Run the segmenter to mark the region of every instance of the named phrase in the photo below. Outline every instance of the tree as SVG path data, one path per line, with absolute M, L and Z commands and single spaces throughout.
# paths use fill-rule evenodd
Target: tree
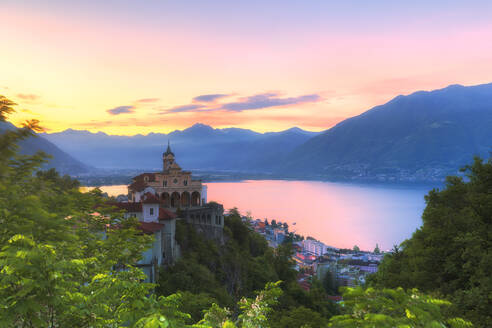
M 327 270 L 322 280 L 322 284 L 327 294 L 332 295 L 336 295 L 338 292 L 338 285 L 334 273 L 329 270 Z
M 134 266 L 139 259 L 143 250 L 149 246 L 152 239 L 136 230 L 137 222 L 133 219 L 126 219 L 106 206 L 98 190 L 82 194 L 78 189 L 78 183 L 67 176 L 60 177 L 56 171 L 39 172 L 39 168 L 46 158 L 46 154 L 38 153 L 32 156 L 24 156 L 17 154 L 19 140 L 34 136 L 34 131 L 40 131 L 37 121 L 29 121 L 22 128 L 7 131 L 0 136 L 0 265 L 0 315 L 3 326 L 54 327 L 103 326 L 133 324 L 144 317 L 160 312 L 167 301 L 147 296 L 153 288 L 152 284 L 141 283 L 146 276 Z M 13 112 L 14 103 L 0 95 L 0 121 L 5 121 L 7 115 Z M 167 320 L 175 320 L 170 316 Z
M 360 248 L 356 245 L 354 245 L 353 250 L 355 252 L 360 252 Z
M 440 294 L 451 300 L 454 305 L 450 310 L 457 315 L 465 317 L 478 326 L 487 327 L 492 321 L 492 304 L 490 298 L 492 288 L 492 158 L 485 162 L 477 157 L 473 164 L 463 168 L 467 178 L 453 176 L 446 178 L 446 185 L 443 190 L 433 189 L 426 197 L 426 207 L 422 216 L 423 224 L 409 239 L 402 243 L 401 249 L 396 249 L 390 254 L 386 255 L 377 273 L 372 279 L 372 285 L 393 288 L 400 286 L 406 288 L 418 288 L 424 292 Z
M 373 252 L 373 253 L 378 254 L 380 254 L 381 253 L 379 247 L 377 243 L 376 246 Z
M 302 306 L 294 307 L 282 312 L 282 314 L 278 321 L 272 323 L 272 328 L 309 328 L 326 327 L 328 320 L 319 313 L 309 308 Z
M 460 318 L 447 318 L 442 314 L 443 307 L 449 306 L 450 302 L 430 297 L 419 292 L 416 289 L 406 292 L 402 288 L 394 289 L 380 289 L 356 287 L 357 288 L 345 288 L 343 295 L 343 314 L 335 316 L 331 318 L 329 327 L 347 328 L 398 327 L 447 327 L 458 328 L 472 327 L 472 324 Z

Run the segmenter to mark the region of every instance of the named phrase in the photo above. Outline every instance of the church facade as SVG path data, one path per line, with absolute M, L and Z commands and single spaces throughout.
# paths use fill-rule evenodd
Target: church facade
M 161 201 L 162 206 L 166 208 L 176 209 L 178 208 L 183 209 L 200 207 L 207 202 L 206 195 L 206 186 L 202 185 L 201 180 L 193 180 L 191 172 L 182 170 L 175 160 L 175 156 L 168 143 L 167 151 L 163 154 L 163 168 L 162 172 L 148 173 L 141 174 L 133 178 L 133 182 L 128 187 L 130 201 L 136 202 L 140 201 L 143 195 L 151 190 L 147 188 L 151 188 L 153 192 L 157 194 Z
M 203 233 L 208 237 L 223 242 L 224 211 L 223 206 L 215 202 L 207 202 L 207 190 L 200 180 L 193 179 L 191 172 L 182 170 L 175 160 L 175 156 L 168 142 L 167 149 L 162 158 L 163 162 L 163 170 L 159 172 L 141 174 L 133 178 L 131 183 L 128 187 L 128 202 L 123 202 L 112 204 L 125 212 L 125 217 L 135 217 L 139 220 L 141 232 L 154 235 L 154 246 L 144 253 L 143 259 L 139 264 L 147 274 L 150 282 L 154 282 L 157 276 L 158 268 L 163 265 L 171 265 L 180 257 L 180 249 L 175 238 L 176 220 L 184 220 L 193 225 L 197 231 Z

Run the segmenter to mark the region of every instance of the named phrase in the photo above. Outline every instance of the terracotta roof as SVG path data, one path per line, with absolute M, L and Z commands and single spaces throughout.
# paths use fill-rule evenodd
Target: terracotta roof
M 147 234 L 152 234 L 161 230 L 164 226 L 165 225 L 160 223 L 154 222 L 144 222 L 140 221 L 139 224 L 138 228 Z
M 159 198 L 155 195 L 149 192 L 147 192 L 143 197 L 143 201 L 141 202 L 148 204 L 156 204 L 160 203 L 160 202 Z
M 137 191 L 138 192 L 142 191 L 147 187 L 144 181 L 142 180 L 138 180 L 130 184 L 128 188 L 133 191 Z
M 142 212 L 142 203 L 138 202 L 113 202 L 107 204 L 118 207 L 120 209 L 126 210 L 128 212 Z
M 159 208 L 159 220 L 167 220 L 174 219 L 178 216 L 175 213 L 163 208 Z
M 181 169 L 181 167 L 175 162 L 173 162 L 170 167 L 170 169 Z
M 148 177 L 148 181 L 151 182 L 155 181 L 155 177 L 156 173 L 150 173 L 146 172 L 148 173 L 143 173 L 135 177 L 134 179 L 139 180 L 144 180 L 144 177 Z
M 135 191 L 140 191 L 144 190 L 147 186 L 147 182 L 153 182 L 157 181 L 155 179 L 156 173 L 143 173 L 133 178 L 133 181 L 131 185 L 130 183 L 129 189 Z M 147 177 L 149 181 L 145 181 L 145 177 Z

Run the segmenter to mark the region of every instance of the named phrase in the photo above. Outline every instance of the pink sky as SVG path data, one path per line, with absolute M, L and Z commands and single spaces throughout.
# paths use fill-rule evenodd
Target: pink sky
M 5 0 L 0 5 L 0 36 L 3 46 L 0 55 L 0 93 L 19 103 L 18 112 L 12 118 L 14 122 L 37 117 L 50 132 L 71 128 L 120 134 L 167 132 L 201 122 L 217 127 L 233 126 L 263 131 L 277 131 L 296 126 L 311 130 L 323 130 L 350 116 L 356 115 L 397 95 L 439 88 L 456 83 L 469 85 L 492 82 L 492 7 L 485 1 L 456 2 L 452 1 L 427 3 L 418 1 L 405 4 L 383 1 L 375 3 L 351 1 L 341 4 L 329 4 L 325 1 L 290 2 L 286 1 L 257 2 L 187 1 L 173 3 L 162 1 L 51 1 L 42 2 Z M 193 100 L 199 95 L 226 95 L 211 101 Z

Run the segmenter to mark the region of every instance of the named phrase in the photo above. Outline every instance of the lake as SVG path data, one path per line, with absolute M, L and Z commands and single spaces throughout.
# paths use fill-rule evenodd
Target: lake
M 226 209 L 237 207 L 243 215 L 249 211 L 254 218 L 267 218 L 288 223 L 291 231 L 307 236 L 311 236 L 329 245 L 342 248 L 352 248 L 355 244 L 364 250 L 373 250 L 377 242 L 382 250 L 391 249 L 394 244 L 398 244 L 407 238 L 422 224 L 421 215 L 425 206 L 424 195 L 432 188 L 413 186 L 396 186 L 361 185 L 340 183 L 308 181 L 261 180 L 250 180 L 238 182 L 221 182 L 205 183 L 208 187 L 208 201 L 216 201 L 223 204 Z M 104 191 L 111 195 L 127 194 L 126 185 L 100 187 Z

